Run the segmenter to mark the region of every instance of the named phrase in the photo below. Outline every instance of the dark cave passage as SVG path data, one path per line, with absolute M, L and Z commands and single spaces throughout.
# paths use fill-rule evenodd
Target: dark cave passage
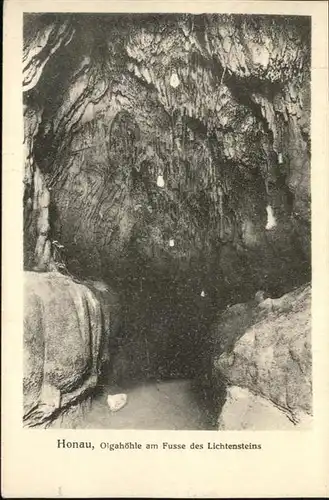
M 139 268 L 135 262 L 133 267 L 121 282 L 123 293 L 122 301 L 124 305 L 122 313 L 123 320 L 117 336 L 110 342 L 110 352 L 114 354 L 109 365 L 109 371 L 104 374 L 104 380 L 110 385 L 116 385 L 124 390 L 153 383 L 159 384 L 186 380 L 192 383 L 190 391 L 194 401 L 203 406 L 203 411 L 214 411 L 210 385 L 211 361 L 211 347 L 209 343 L 209 335 L 210 327 L 221 310 L 216 300 L 216 289 L 211 287 L 211 281 L 202 270 L 194 269 L 184 273 L 175 272 L 153 273 L 143 266 Z
M 109 339 L 110 360 L 103 369 L 93 403 L 76 425 L 80 428 L 89 426 L 119 429 L 123 428 L 176 429 L 215 429 L 219 408 L 223 403 L 224 391 L 214 390 L 212 383 L 210 328 L 225 306 L 229 297 L 219 297 L 213 270 L 209 273 L 207 262 L 197 264 L 191 269 L 180 270 L 176 267 L 168 267 L 167 272 L 150 268 L 147 261 L 137 259 L 132 249 L 132 258 L 127 259 L 125 267 L 111 280 L 120 292 L 121 314 L 121 321 L 116 335 Z M 122 410 L 110 422 L 105 402 L 108 393 L 127 393 L 129 400 L 129 408 Z M 62 425 L 71 425 L 71 416 L 64 418 Z M 136 416 L 143 413 L 143 419 Z

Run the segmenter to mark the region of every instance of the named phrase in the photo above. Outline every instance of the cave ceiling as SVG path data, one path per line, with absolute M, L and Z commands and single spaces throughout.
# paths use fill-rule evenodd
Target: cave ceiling
M 116 270 L 128 268 L 132 258 L 143 262 L 155 272 L 182 273 L 202 267 L 204 275 L 215 277 L 222 286 L 234 289 L 246 283 L 253 288 L 296 284 L 309 271 L 310 237 L 310 18 L 272 16 L 202 15 L 99 15 L 29 14 L 24 19 L 23 90 L 25 136 L 24 220 L 25 224 L 25 264 L 27 268 L 47 268 L 56 241 L 69 272 L 104 278 L 116 276 Z

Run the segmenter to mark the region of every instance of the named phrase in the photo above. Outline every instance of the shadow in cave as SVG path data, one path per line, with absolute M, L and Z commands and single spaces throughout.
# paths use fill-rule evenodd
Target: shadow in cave
M 223 403 L 224 392 L 214 388 L 211 373 L 211 353 L 209 337 L 210 327 L 218 310 L 216 287 L 207 275 L 204 266 L 200 265 L 183 273 L 178 270 L 156 271 L 137 259 L 135 255 L 120 282 L 123 298 L 122 324 L 117 336 L 110 339 L 110 350 L 112 359 L 102 381 L 103 389 L 118 392 L 134 393 L 142 388 L 146 391 L 166 391 L 166 398 L 179 399 L 178 404 L 185 405 L 187 415 L 189 411 L 188 406 L 195 405 L 202 423 L 200 428 L 207 429 L 215 428 L 219 408 Z M 201 283 L 208 293 L 203 293 Z

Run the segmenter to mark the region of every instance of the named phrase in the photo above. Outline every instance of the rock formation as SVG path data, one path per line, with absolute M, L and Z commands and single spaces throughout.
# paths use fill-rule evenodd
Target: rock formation
M 70 269 L 102 278 L 121 265 L 132 244 L 136 255 L 148 260 L 149 266 L 165 268 L 170 272 L 176 263 L 180 268 L 214 255 L 218 281 L 229 288 L 238 287 L 246 277 L 255 287 L 266 282 L 280 288 L 281 278 L 288 269 L 292 280 L 300 280 L 300 273 L 306 273 L 309 253 L 310 191 L 309 177 L 310 49 L 309 19 L 272 17 L 212 15 L 78 16 L 64 15 L 28 15 L 25 24 L 24 70 L 25 142 L 26 150 L 25 205 L 26 267 L 48 268 L 53 240 L 57 239 L 64 247 Z M 267 205 L 272 207 L 277 225 L 273 231 L 266 231 Z M 163 174 L 164 189 L 156 187 L 157 174 Z M 175 238 L 175 247 L 169 247 L 169 238 Z
M 26 272 L 25 277 L 24 300 L 24 376 L 23 383 L 24 405 L 24 422 L 28 427 L 43 424 L 66 406 L 86 397 L 96 387 L 104 365 L 108 364 L 110 356 L 110 336 L 115 334 L 115 326 L 118 320 L 118 303 L 111 291 L 105 287 L 101 290 L 97 282 L 94 288 L 98 295 L 88 287 L 56 272 L 50 273 L 42 273 Z
M 59 272 L 82 279 L 103 280 L 119 293 L 125 318 L 115 342 L 114 378 L 189 376 L 199 370 L 207 353 L 210 325 L 226 306 L 249 301 L 260 288 L 272 297 L 279 297 L 310 280 L 310 42 L 311 22 L 309 17 L 228 15 L 220 14 L 64 14 L 26 14 L 24 20 L 23 86 L 25 167 L 24 188 L 24 266 L 26 271 Z M 244 333 L 251 312 L 239 305 L 241 328 Z
M 213 332 L 214 349 L 213 354 L 213 368 L 215 377 L 226 383 L 226 400 L 220 414 L 219 430 L 238 430 L 242 429 L 259 430 L 299 428 L 310 424 L 312 413 L 312 366 L 311 343 L 311 288 L 306 286 L 289 293 L 278 299 L 266 299 L 257 304 L 253 303 L 239 304 L 231 307 L 222 315 Z

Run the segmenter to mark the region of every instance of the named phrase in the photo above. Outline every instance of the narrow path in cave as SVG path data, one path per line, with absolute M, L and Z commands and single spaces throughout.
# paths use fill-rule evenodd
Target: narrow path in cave
M 207 430 L 214 429 L 218 415 L 214 407 L 211 390 L 207 384 L 206 372 L 208 367 L 207 337 L 213 314 L 212 301 L 206 296 L 200 296 L 201 285 L 197 278 L 201 272 L 194 269 L 193 276 L 176 276 L 168 268 L 167 275 L 149 275 L 145 269 L 134 264 L 124 282 L 124 288 L 122 315 L 124 319 L 116 336 L 111 339 L 110 346 L 111 358 L 100 379 L 97 393 L 93 395 L 90 401 L 69 409 L 50 427 L 89 429 Z M 128 400 L 126 406 L 116 412 L 111 412 L 107 402 L 108 395 L 127 393 Z M 143 288 L 139 285 L 143 279 Z
M 92 401 L 89 405 L 84 407 L 77 417 L 73 409 L 61 417 L 55 426 L 72 428 L 72 421 L 75 429 L 129 429 L 160 430 L 211 430 L 213 426 L 209 412 L 199 396 L 196 388 L 191 380 L 171 380 L 168 381 L 142 383 L 122 390 L 129 396 L 126 406 L 116 413 L 111 412 L 107 403 L 107 396 L 118 391 L 118 388 L 105 387 Z

